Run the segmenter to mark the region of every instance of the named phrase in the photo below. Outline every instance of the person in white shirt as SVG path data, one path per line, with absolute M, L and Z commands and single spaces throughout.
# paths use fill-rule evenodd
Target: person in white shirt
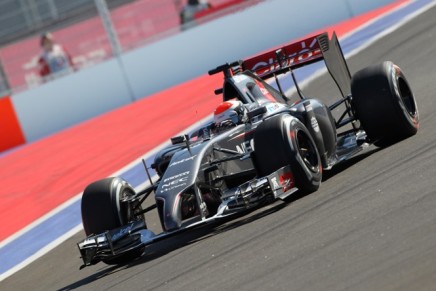
M 60 45 L 54 42 L 53 37 L 51 33 L 45 33 L 41 35 L 40 43 L 42 50 L 38 60 L 39 72 L 40 76 L 44 78 L 58 74 L 67 73 L 73 70 L 73 63 L 71 57 L 65 49 Z
M 188 0 L 188 2 L 183 8 L 180 14 L 181 24 L 184 24 L 192 21 L 195 19 L 195 15 L 197 12 L 211 8 L 211 6 L 207 1 L 201 0 Z

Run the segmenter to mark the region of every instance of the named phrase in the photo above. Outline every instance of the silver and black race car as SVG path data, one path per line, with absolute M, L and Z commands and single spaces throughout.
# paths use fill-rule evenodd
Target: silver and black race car
M 320 187 L 323 172 L 354 155 L 369 145 L 386 146 L 416 134 L 419 125 L 418 112 L 414 96 L 408 83 L 400 68 L 391 62 L 370 66 L 351 76 L 336 35 L 329 36 L 323 33 L 241 61 L 223 65 L 211 70 L 209 74 L 224 73 L 224 85 L 214 93 L 223 95 L 223 102 L 214 113 L 215 120 L 191 134 L 172 138 L 172 145 L 157 153 L 153 166 L 159 176 L 159 180 L 138 193 L 123 179 L 116 177 L 104 179 L 90 184 L 84 191 L 81 204 L 83 225 L 87 238 L 78 243 L 84 267 L 102 261 L 108 264 L 121 264 L 144 254 L 146 246 L 190 228 L 272 202 L 278 199 L 286 199 L 297 192 L 307 194 L 315 191 Z M 341 93 L 339 100 L 328 106 L 319 100 L 305 96 L 299 86 L 294 73 L 297 68 L 324 61 L 326 68 Z M 147 229 L 144 213 L 156 209 L 164 232 L 156 234 Z M 293 82 L 298 100 L 293 100 L 282 90 L 281 81 L 287 75 Z M 151 207 L 143 208 L 143 201 L 153 193 L 155 202 Z M 335 114 L 342 107 L 341 114 Z

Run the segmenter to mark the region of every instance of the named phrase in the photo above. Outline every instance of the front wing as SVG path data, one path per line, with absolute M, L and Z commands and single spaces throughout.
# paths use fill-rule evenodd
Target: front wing
M 77 244 L 83 261 L 81 269 L 87 266 L 93 265 L 101 261 L 113 259 L 135 250 L 175 235 L 192 228 L 214 221 L 221 219 L 248 209 L 256 207 L 266 202 L 278 199 L 284 199 L 298 190 L 295 186 L 295 182 L 290 166 L 286 166 L 261 179 L 255 179 L 245 183 L 226 193 L 223 197 L 223 201 L 219 207 L 217 213 L 213 216 L 201 219 L 200 217 L 194 218 L 182 227 L 174 231 L 156 234 L 146 228 L 145 222 L 141 220 L 131 222 L 125 226 L 98 234 L 89 236 L 85 239 Z

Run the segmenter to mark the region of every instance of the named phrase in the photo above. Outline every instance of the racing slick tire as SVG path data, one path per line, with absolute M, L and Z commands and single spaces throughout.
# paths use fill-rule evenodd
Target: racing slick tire
M 128 209 L 122 209 L 120 200 L 127 195 L 132 195 L 136 192 L 129 184 L 120 178 L 113 177 L 97 181 L 87 186 L 83 193 L 81 204 L 82 219 L 84 230 L 87 236 L 97 234 L 123 226 L 133 219 L 132 214 Z M 111 265 L 124 264 L 142 255 L 144 247 L 133 249 L 113 258 L 103 260 L 104 263 Z M 145 219 L 144 214 L 134 217 L 137 219 Z
M 282 114 L 266 120 L 257 127 L 254 139 L 254 145 L 255 153 L 254 159 L 258 174 L 260 177 L 268 175 L 277 170 L 287 165 L 290 165 L 295 181 L 295 185 L 302 193 L 307 194 L 314 192 L 319 188 L 322 177 L 322 167 L 319 153 L 315 143 L 307 128 L 297 119 L 289 115 Z
M 389 61 L 385 62 L 365 68 L 359 71 L 353 76 L 351 84 L 352 96 L 352 105 L 356 116 L 360 121 L 362 126 L 371 142 L 373 142 L 378 146 L 386 146 L 416 134 L 419 127 L 419 115 L 414 95 L 407 80 L 399 67 Z

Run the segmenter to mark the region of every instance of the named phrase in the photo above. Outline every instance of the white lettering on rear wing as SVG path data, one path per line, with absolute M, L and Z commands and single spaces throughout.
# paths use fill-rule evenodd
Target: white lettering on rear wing
M 277 49 L 253 57 L 248 59 L 244 60 L 242 65 L 244 70 L 249 70 L 256 73 L 260 77 L 262 77 L 273 73 L 285 67 L 291 67 L 291 68 L 324 58 L 323 57 L 318 41 L 318 37 L 323 34 L 319 34 L 284 46 L 280 48 L 285 56 L 286 58 L 282 60 L 282 64 L 280 64 L 276 54 Z

